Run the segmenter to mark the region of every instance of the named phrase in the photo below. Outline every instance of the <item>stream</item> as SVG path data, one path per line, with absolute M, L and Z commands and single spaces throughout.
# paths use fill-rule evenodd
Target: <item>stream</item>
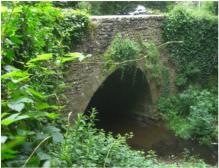
M 179 159 L 183 157 L 183 152 L 187 149 L 191 156 L 199 156 L 199 158 L 203 159 L 206 163 L 214 165 L 217 164 L 217 160 L 218 156 L 217 151 L 217 145 L 211 148 L 207 146 L 200 145 L 196 142 L 185 140 L 175 136 L 173 132 L 167 129 L 166 125 L 161 121 L 155 121 L 149 120 L 145 124 L 129 116 L 107 116 L 107 120 L 102 118 L 101 118 L 97 124 L 97 127 L 103 129 L 108 132 L 110 131 L 115 135 L 120 133 L 121 134 L 132 132 L 134 136 L 129 140 L 128 139 L 128 144 L 134 149 L 138 150 L 142 150 L 146 152 L 153 149 L 161 160 L 167 160 L 165 161 Z

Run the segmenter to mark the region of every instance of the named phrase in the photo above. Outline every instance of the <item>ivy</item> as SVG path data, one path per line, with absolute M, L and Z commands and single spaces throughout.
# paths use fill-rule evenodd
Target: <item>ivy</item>
M 164 30 L 163 37 L 165 41 L 183 41 L 183 43 L 176 44 L 172 44 L 168 45 L 172 61 L 173 61 L 178 72 L 177 79 L 177 85 L 184 85 L 190 81 L 198 81 L 204 83 L 208 80 L 209 76 L 217 73 L 217 57 L 218 53 L 217 49 L 218 43 L 218 24 L 217 17 L 204 13 L 205 14 L 195 12 L 194 10 L 188 9 L 179 6 L 172 10 L 165 21 L 163 27 Z

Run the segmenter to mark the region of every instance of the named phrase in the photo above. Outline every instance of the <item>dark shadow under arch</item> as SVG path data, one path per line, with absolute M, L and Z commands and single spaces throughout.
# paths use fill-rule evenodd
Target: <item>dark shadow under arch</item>
M 86 114 L 90 109 L 94 107 L 98 112 L 97 119 L 99 120 L 96 124 L 98 128 L 102 128 L 107 130 L 107 125 L 118 123 L 122 123 L 121 121 L 128 118 L 131 119 L 136 116 L 145 114 L 151 110 L 151 97 L 150 88 L 146 79 L 145 74 L 141 70 L 134 67 L 128 67 L 117 70 L 113 73 L 106 79 L 95 93 L 91 99 L 85 111 Z

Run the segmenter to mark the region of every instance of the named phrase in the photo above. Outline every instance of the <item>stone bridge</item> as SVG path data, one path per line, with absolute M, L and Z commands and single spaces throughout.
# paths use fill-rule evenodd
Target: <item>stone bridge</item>
M 127 75 L 126 82 L 118 82 L 121 80 L 117 77 L 120 73 L 119 69 L 109 73 L 104 71 L 103 65 L 96 63 L 103 61 L 103 54 L 117 33 L 134 40 L 138 40 L 140 36 L 145 41 L 153 41 L 158 45 L 163 43 L 162 38 L 162 23 L 166 17 L 158 15 L 138 15 L 136 16 L 92 16 L 91 19 L 93 27 L 89 34 L 83 40 L 82 44 L 78 47 L 77 52 L 87 53 L 92 55 L 87 64 L 77 63 L 71 63 L 69 67 L 69 71 L 65 78 L 70 88 L 66 91 L 67 103 L 67 112 L 72 112 L 71 118 L 73 119 L 77 113 L 84 112 L 93 105 L 99 105 L 98 102 L 107 104 L 107 102 L 112 106 L 117 106 L 114 108 L 121 108 L 117 101 L 126 100 L 128 101 L 121 105 L 126 105 L 130 108 L 133 108 L 129 105 L 132 101 L 135 105 L 135 108 L 138 107 L 142 109 L 136 109 L 136 114 L 146 117 L 150 116 L 152 118 L 156 117 L 156 103 L 163 90 L 163 78 L 160 79 L 160 85 L 157 84 L 150 72 L 144 69 L 144 62 L 136 64 L 136 75 L 140 77 L 136 82 L 136 86 L 132 85 L 128 81 L 131 75 Z M 169 92 L 173 93 L 175 89 L 174 84 L 174 70 L 167 58 L 168 53 L 165 48 L 159 49 L 160 53 L 160 58 L 164 65 L 169 69 L 168 78 Z M 145 80 L 141 81 L 140 76 L 143 76 Z M 120 99 L 117 97 L 124 95 Z M 110 103 L 114 101 L 114 105 Z M 139 84 L 143 82 L 145 84 Z

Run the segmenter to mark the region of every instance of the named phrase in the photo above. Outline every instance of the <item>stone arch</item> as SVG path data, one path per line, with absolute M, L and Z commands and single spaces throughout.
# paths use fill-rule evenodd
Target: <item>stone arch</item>
M 166 17 L 160 16 L 95 16 L 90 18 L 95 28 L 90 31 L 87 36 L 83 39 L 81 44 L 76 47 L 78 52 L 93 54 L 92 55 L 88 62 L 103 62 L 103 54 L 112 41 L 114 36 L 118 32 L 127 36 L 131 39 L 136 40 L 139 38 L 135 34 L 140 34 L 142 38 L 145 42 L 149 41 L 153 41 L 158 45 L 162 44 L 162 40 L 161 36 L 162 32 L 162 24 L 165 18 Z M 96 91 L 102 84 L 107 78 L 110 75 L 109 72 L 104 73 L 104 67 L 100 64 L 96 63 L 92 64 L 84 64 L 70 63 L 65 77 L 65 81 L 68 85 L 68 88 L 65 93 L 65 97 L 62 104 L 66 105 L 65 111 L 68 113 L 72 112 L 70 120 L 75 118 L 76 114 L 80 112 L 84 112 L 91 98 Z M 145 70 L 144 66 L 145 62 L 141 61 L 136 65 L 145 75 L 147 80 L 150 87 L 151 97 L 152 101 L 150 118 L 156 118 L 156 103 L 159 97 L 162 93 L 163 82 L 162 75 L 160 80 L 158 79 L 161 84 L 157 85 L 156 81 L 153 77 L 150 71 Z M 160 52 L 160 57 L 161 61 L 168 67 L 168 83 L 169 94 L 174 93 L 175 89 L 174 80 L 175 82 L 175 74 L 174 69 L 169 61 L 167 57 L 168 53 L 163 47 Z
M 87 105 L 85 112 L 86 113 L 94 107 L 98 112 L 98 117 L 102 122 L 106 122 L 106 120 L 118 118 L 123 117 L 135 117 L 140 118 L 151 117 L 153 109 L 152 105 L 153 105 L 150 86 L 147 79 L 145 72 L 138 67 L 134 66 L 126 66 L 126 68 L 119 68 L 114 71 L 108 76 L 106 78 L 94 93 L 90 99 L 89 103 Z

